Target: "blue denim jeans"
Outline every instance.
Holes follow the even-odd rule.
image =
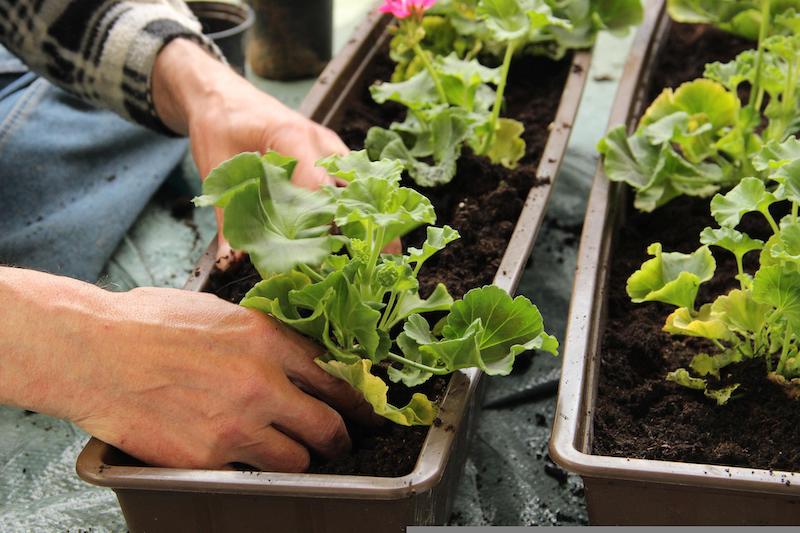
[[[81,101],[28,70],[4,48],[0,47],[0,263],[32,268],[94,282],[114,249],[153,194],[186,154],[187,140],[167,137],[130,123],[108,111],[96,108]]]

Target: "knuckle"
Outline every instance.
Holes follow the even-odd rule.
[[[342,418],[336,413],[332,411],[329,414],[325,416],[317,423],[315,432],[320,442],[327,444],[334,443],[342,439],[346,434],[346,430]]]

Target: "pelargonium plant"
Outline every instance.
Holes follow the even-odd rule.
[[[759,44],[757,49],[745,51],[728,63],[713,63],[706,65],[704,77],[683,84],[675,90],[665,89],[644,113],[634,133],[629,136],[624,125],[612,129],[597,147],[604,156],[604,166],[609,179],[629,184],[636,192],[634,204],[638,210],[651,211],[680,195],[707,197],[737,185],[744,177],[753,176],[766,180],[769,175],[753,166],[752,160],[764,144],[782,141],[800,129],[800,99],[796,88],[800,69],[800,14],[791,9],[780,12],[770,11],[771,0],[761,0]],[[739,97],[746,86],[748,95],[744,101]]]
[[[653,257],[628,279],[627,292],[635,303],[656,301],[676,307],[667,319],[663,330],[672,334],[707,339],[714,352],[695,354],[688,368],[681,368],[669,373],[666,378],[688,388],[699,390],[719,404],[725,404],[740,387],[725,374],[729,365],[752,359],[762,359],[767,377],[784,388],[791,397],[800,398],[800,217],[800,141],[792,136],[782,143],[768,142],[753,159],[754,168],[768,175],[767,184],[761,178],[747,177],[725,194],[716,194],[711,202],[711,212],[719,227],[706,227],[698,237],[702,246],[692,253],[663,252],[660,243],[653,243],[647,250]],[[708,246],[714,246],[733,254],[737,267],[735,278],[730,280],[732,289],[711,302],[700,305],[696,303],[699,286],[713,277],[717,264]],[[755,212],[767,222],[772,234],[765,242],[737,229],[744,215]],[[759,251],[758,267],[753,276],[744,269],[744,256]],[[790,208],[788,214],[777,221],[774,216],[780,203]]]
[[[419,185],[428,187],[447,183],[453,178],[463,144],[467,143],[476,155],[486,156],[494,163],[514,169],[525,152],[525,143],[521,136],[525,128],[519,121],[500,117],[511,62],[515,49],[533,28],[558,22],[546,5],[532,7],[513,0],[480,0],[476,10],[482,22],[497,42],[504,42],[505,50],[501,67],[487,68],[474,59],[461,58],[455,53],[431,58],[428,51],[422,49],[419,44],[425,33],[419,17],[410,17],[400,20],[395,40],[416,53],[425,67],[405,81],[394,83],[381,83],[370,88],[375,102],[395,101],[409,108],[404,122],[392,124],[389,129],[375,127],[370,129],[365,143],[371,159],[392,158],[403,161],[408,173]]]
[[[473,289],[456,302],[441,283],[425,299],[419,293],[418,275],[425,262],[460,235],[450,227],[427,226],[427,237],[420,248],[410,248],[403,254],[387,254],[382,251],[388,242],[422,225],[435,223],[436,216],[430,201],[417,191],[400,186],[403,163],[387,159],[371,162],[364,151],[323,159],[319,164],[332,175],[349,183],[346,187],[309,191],[290,183],[296,160],[276,154],[241,153],[213,170],[203,184],[203,195],[194,200],[198,206],[214,205],[224,210],[224,235],[234,248],[246,252],[262,278],[246,295],[240,304],[263,312],[319,342],[327,352],[315,361],[321,368],[359,390],[378,414],[401,425],[430,425],[437,412],[432,400],[417,391],[405,406],[390,405],[384,376],[395,383],[414,388],[436,375],[446,375],[464,368],[478,368],[491,375],[509,374],[518,353],[537,348],[556,354],[558,342],[544,331],[541,313],[525,296],[512,297],[494,285]]]

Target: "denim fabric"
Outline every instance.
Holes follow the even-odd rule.
[[[95,281],[112,252],[152,195],[182,159],[186,151],[188,141],[163,136],[128,122],[108,111],[96,108],[83,102],[30,72],[6,50],[0,47],[0,263],[33,268],[89,281]]]

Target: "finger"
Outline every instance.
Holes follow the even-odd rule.
[[[389,242],[383,249],[383,253],[390,254],[402,254],[402,244],[400,238],[398,237]]]
[[[289,472],[304,472],[308,469],[310,458],[308,450],[302,445],[271,426],[267,426],[255,434],[251,442],[233,451],[230,459],[231,463],[237,462],[246,464],[264,471]]]
[[[329,458],[334,458],[345,454],[350,448],[351,442],[344,423],[340,415],[332,408],[323,402],[305,393],[290,383],[282,392],[280,396],[281,404],[273,421],[273,426],[291,438],[304,444],[323,456]]]
[[[302,356],[292,356],[284,359],[284,371],[299,387],[308,393],[328,403],[347,418],[366,425],[381,425],[384,419],[375,413],[373,408],[364,398],[363,394],[344,381],[333,376],[322,369],[310,358]]]
[[[242,252],[233,250],[228,242],[223,235],[223,223],[224,215],[222,209],[216,207],[215,214],[217,221],[218,232],[217,237],[218,243],[215,266],[221,271],[225,271],[234,263],[242,259],[244,255]]]

